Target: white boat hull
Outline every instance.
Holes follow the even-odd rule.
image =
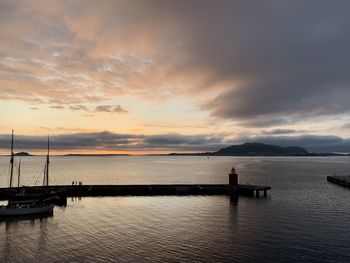
[[[49,214],[53,212],[54,206],[55,205],[48,205],[50,206],[36,207],[9,207],[3,206],[5,207],[0,207],[0,217],[20,216],[36,215],[41,214]]]

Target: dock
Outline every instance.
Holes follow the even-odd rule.
[[[261,195],[267,196],[267,191],[272,188],[268,186],[244,185],[233,186],[226,184],[177,184],[161,185],[155,184],[157,185],[63,185],[41,186],[29,187],[34,190],[46,189],[53,190],[65,189],[68,197],[92,197],[115,196],[170,196],[207,195],[240,195],[258,197]],[[0,200],[7,200],[11,192],[12,191],[22,190],[23,187],[17,188],[0,188]]]
[[[175,196],[202,195],[225,195],[233,197],[237,197],[241,195],[254,197],[267,196],[267,191],[272,188],[269,186],[265,186],[242,184],[238,184],[238,175],[233,167],[229,176],[229,184],[159,184],[137,185],[55,185],[14,187],[0,188],[0,200],[5,200],[9,199],[10,195],[18,191],[29,189],[33,191],[42,190],[56,191],[61,189],[65,190],[67,197],[92,197],[115,196]]]
[[[350,188],[350,176],[327,176],[327,181],[331,182],[335,184],[340,185],[345,187]]]

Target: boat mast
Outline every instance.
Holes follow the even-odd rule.
[[[48,142],[47,155],[46,164],[45,168],[46,168],[45,175],[46,179],[45,177],[44,184],[45,182],[44,186],[48,186],[49,184],[49,135],[48,138]]]
[[[13,173],[14,159],[13,145],[14,143],[14,130],[12,130],[11,148],[11,156],[10,163],[11,167],[10,174],[10,178],[9,187],[12,188]]]
[[[18,172],[18,176],[17,183],[18,181],[17,187],[20,187],[20,180],[21,166],[21,156],[19,160]]]

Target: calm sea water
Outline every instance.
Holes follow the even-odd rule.
[[[117,197],[70,199],[66,208],[55,207],[53,217],[42,219],[0,222],[0,262],[350,262],[350,190],[326,182],[326,176],[335,173],[341,175],[350,174],[350,158],[346,157],[299,158],[295,157],[254,158],[250,157],[187,157],[148,156],[135,157],[51,157],[52,184],[69,184],[73,181],[82,181],[86,184],[215,183],[224,183],[228,181],[227,174],[232,165],[236,167],[241,183],[251,183],[271,185],[272,189],[267,198],[256,198],[240,197],[238,204],[223,196],[161,197]],[[26,185],[41,184],[44,158],[38,157],[22,158],[22,183]],[[0,157],[0,183],[2,187],[8,185],[8,158]]]

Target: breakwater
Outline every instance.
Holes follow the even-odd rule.
[[[37,186],[29,187],[32,190],[38,190],[46,188],[46,189],[53,190],[65,189],[68,198],[69,197],[106,196],[142,196],[177,195],[237,195],[254,196],[258,197],[262,195],[266,196],[271,187],[267,186],[247,185],[212,184],[171,184],[167,185],[63,185],[41,186]],[[0,188],[0,199],[5,200],[9,198],[10,193],[16,191],[28,188],[28,187],[20,187],[18,188]]]
[[[327,181],[332,182],[332,183],[340,185],[345,187],[350,188],[350,176],[327,176]]]

